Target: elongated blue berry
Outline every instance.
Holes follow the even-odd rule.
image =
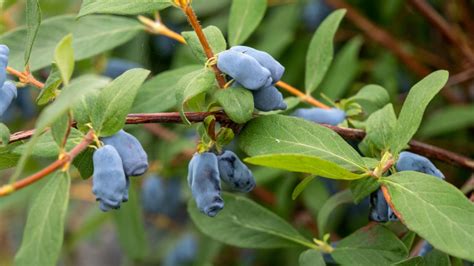
[[[423,244],[418,254],[418,256],[424,256],[426,255],[433,250],[433,246],[428,242],[425,240],[424,239]]]
[[[269,70],[271,74],[272,80],[272,84],[274,84],[281,79],[286,69],[276,60],[269,54],[265,52],[257,50],[253,48],[246,46],[234,46],[229,50],[238,52],[243,53],[252,57],[257,60],[260,65]]]
[[[189,164],[188,171],[188,184],[191,188],[192,194],[199,210],[210,217],[214,217],[224,206],[224,202],[221,196],[221,189],[217,157],[214,153],[206,152],[201,154],[195,153]]]
[[[252,91],[254,99],[254,106],[259,110],[263,111],[286,110],[287,106],[280,91],[273,86],[268,86],[270,87],[263,88],[257,91]]]
[[[382,189],[378,189],[378,190],[372,193],[371,192],[369,204],[370,208],[369,218],[371,221],[380,222],[387,222],[389,217],[388,208],[389,208],[388,204],[383,195]]]
[[[404,151],[400,153],[399,158],[396,164],[397,171],[414,171],[419,172],[438,177],[438,178],[443,179],[445,178],[442,172],[427,158],[414,153]]]
[[[218,160],[218,166],[221,179],[225,182],[230,185],[232,189],[241,192],[250,192],[255,186],[255,180],[253,175],[249,168],[244,164],[242,162],[234,152],[228,150],[221,154],[217,156]]]
[[[128,199],[128,190],[126,177],[123,169],[122,162],[119,154],[113,146],[105,145],[94,152],[93,157],[94,172],[93,175],[93,186],[92,193],[96,196],[96,200],[100,202],[100,209],[105,212],[114,209],[120,208],[120,204]]]
[[[7,75],[6,72],[6,68],[8,64],[9,48],[5,45],[1,45],[0,43],[0,87],[1,89],[6,80]]]
[[[128,133],[123,130],[121,130],[113,136],[101,138],[105,144],[113,146],[119,153],[123,163],[123,167],[127,176],[138,176],[142,175],[147,171],[148,167],[148,159],[147,155],[139,141],[132,135]]]
[[[2,116],[11,104],[13,100],[17,97],[17,89],[14,83],[8,81],[4,83],[2,87],[0,87],[0,116]]]
[[[318,108],[301,108],[296,110],[293,114],[294,116],[302,118],[309,121],[336,126],[341,123],[345,120],[346,116],[345,112],[337,108],[326,109]]]
[[[250,90],[258,90],[264,87],[272,84],[272,80],[270,71],[259,64],[257,60],[250,56],[242,53],[229,50],[219,53],[217,60],[217,65],[220,70],[224,73],[230,76],[237,82],[241,84],[246,88]]]
[[[109,60],[108,60],[106,68],[103,74],[104,75],[106,76],[114,79],[118,77],[127,71],[131,69],[143,67],[140,64],[126,60],[114,58]]]
[[[198,244],[196,238],[191,234],[187,233],[178,241],[177,245],[173,248],[171,252],[169,252],[164,261],[163,266],[174,266],[187,265],[192,264],[195,260],[197,255],[198,249]]]

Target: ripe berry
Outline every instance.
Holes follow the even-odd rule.
[[[17,89],[14,83],[8,81],[3,84],[3,87],[0,87],[0,116],[2,116],[11,104],[13,100],[17,97]]]
[[[236,154],[228,150],[221,154],[217,156],[218,160],[218,166],[221,179],[225,182],[230,185],[232,189],[241,192],[250,192],[255,186],[255,181],[254,177],[252,173],[245,164],[243,164]]]
[[[283,99],[283,95],[274,86],[270,86],[261,89],[257,91],[252,91],[254,99],[254,104],[255,108],[262,111],[266,111],[283,110],[287,109],[287,105]]]
[[[423,173],[435,176],[441,179],[445,178],[442,172],[438,169],[434,165],[430,160],[425,157],[409,152],[404,151],[400,153],[399,158],[396,164],[397,171],[414,171]]]
[[[296,110],[293,114],[294,116],[299,117],[309,121],[336,126],[341,123],[345,120],[346,116],[345,112],[337,108],[326,109],[318,108],[302,108]]]

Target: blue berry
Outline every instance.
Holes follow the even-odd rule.
[[[345,120],[346,116],[345,112],[337,108],[326,109],[318,108],[302,108],[296,110],[293,115],[304,119],[309,121],[336,126],[341,123]]]
[[[256,109],[263,111],[286,110],[287,106],[280,91],[273,86],[269,86],[261,89],[257,91],[252,91],[254,99],[254,105]]]
[[[174,248],[169,252],[164,261],[163,266],[178,266],[191,264],[194,262],[197,255],[198,247],[197,241],[195,237],[191,234],[187,233],[182,237]]]
[[[257,50],[253,48],[245,46],[234,46],[229,50],[232,51],[239,52],[250,56],[257,60],[259,64],[270,71],[272,79],[272,84],[274,84],[281,79],[286,69],[276,60],[269,54],[265,52]]]
[[[218,68],[224,73],[230,76],[237,82],[241,84],[246,88],[250,90],[258,90],[264,87],[271,85],[273,81],[272,80],[270,71],[259,64],[259,62],[254,58],[248,55],[238,52],[228,50],[218,54],[217,63]]]
[[[192,194],[199,210],[210,217],[214,217],[224,206],[224,202],[221,196],[221,189],[217,157],[214,153],[206,152],[201,154],[195,153],[189,164],[188,171],[188,184],[191,188]]]
[[[14,83],[8,81],[3,84],[3,87],[0,88],[0,116],[2,116],[11,104],[13,100],[17,97],[17,89]]]
[[[120,156],[113,146],[107,145],[97,149],[93,155],[94,174],[93,172],[93,186],[92,193],[96,196],[96,200],[100,202],[99,208],[105,212],[114,209],[120,208],[120,204],[128,200],[128,191],[127,180],[123,168]]]
[[[250,192],[256,186],[254,177],[252,173],[245,164],[243,164],[236,154],[228,150],[221,154],[217,156],[218,160],[218,166],[221,179],[225,182],[230,185],[232,189],[241,192]]]
[[[423,256],[427,255],[427,253],[431,252],[433,250],[433,246],[428,242],[425,240],[424,239],[423,244],[418,254],[418,256]]]
[[[147,212],[153,214],[161,214],[166,215],[170,217],[174,217],[177,212],[179,208],[181,203],[180,192],[180,184],[179,180],[175,178],[173,179],[165,180],[161,177],[153,175],[145,179],[142,185],[142,194],[141,192],[143,208]]]
[[[445,178],[442,172],[434,166],[434,165],[430,160],[425,157],[409,152],[400,152],[399,158],[396,164],[397,171],[414,171],[419,172],[438,177],[440,180]]]
[[[106,68],[103,74],[104,75],[106,76],[114,79],[118,77],[127,71],[131,69],[137,68],[141,68],[142,67],[140,64],[126,60],[113,58],[108,60]]]
[[[5,45],[1,45],[0,43],[0,87],[1,89],[6,80],[7,75],[6,72],[6,68],[8,64],[9,48]]]
[[[384,197],[381,189],[378,189],[378,190],[372,193],[371,192],[369,204],[370,208],[369,218],[371,221],[380,222],[387,222],[389,219],[389,210],[388,212],[389,207],[387,202]]]
[[[134,136],[128,133],[123,130],[121,130],[113,136],[101,138],[105,144],[113,146],[117,151],[119,153],[123,163],[123,167],[127,176],[139,176],[144,174],[148,169],[148,160],[147,155],[140,143]]]

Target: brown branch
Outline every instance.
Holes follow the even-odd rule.
[[[446,39],[458,48],[458,49],[468,61],[472,64],[474,64],[474,53],[466,43],[463,38],[456,29],[449,24],[429,3],[424,0],[409,0],[409,3],[425,17]]]
[[[412,140],[409,144],[409,150],[432,159],[435,159],[452,165],[474,170],[474,160],[464,156],[435,146],[418,141]],[[129,114],[126,121],[127,124],[165,123],[182,123],[182,120],[178,112],[172,112],[170,113]],[[201,122],[208,116],[211,115],[215,116],[216,121],[223,123],[229,123],[232,121],[222,112],[189,112],[185,114],[189,121],[194,123]],[[331,129],[346,139],[357,140],[362,140],[365,136],[365,132],[362,130],[326,125],[322,125]],[[10,143],[16,142],[22,140],[28,139],[35,132],[32,130],[15,133],[10,136]]]
[[[15,76],[19,78],[20,82],[27,84],[30,84],[38,88],[39,89],[43,89],[45,85],[45,84],[37,80],[33,77],[29,71],[21,72],[12,68],[7,66],[6,70],[7,70],[8,73]]]
[[[45,168],[38,172],[30,176],[20,180],[12,184],[4,186],[0,188],[0,197],[5,196],[15,191],[19,190],[40,180],[46,176],[52,173],[71,162],[94,141],[94,133],[91,129],[85,136],[81,142],[76,146],[68,153],[67,153],[61,158],[57,160]]]

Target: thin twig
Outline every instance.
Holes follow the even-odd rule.
[[[278,81],[275,85],[279,87],[300,98],[300,100],[307,103],[320,108],[326,109],[330,109],[330,107],[317,100],[310,95],[304,93],[290,85],[282,81]]]
[[[435,146],[418,141],[412,140],[409,144],[409,150],[432,159],[435,159],[452,165],[466,168],[474,171],[474,160],[464,156]],[[178,112],[172,112],[170,113],[129,114],[126,121],[127,124],[165,123],[182,123],[182,120]],[[221,123],[229,123],[232,121],[222,112],[189,112],[185,114],[189,121],[194,123],[201,122],[208,116],[211,115],[215,116],[217,121]],[[365,132],[362,130],[326,125],[322,125],[331,129],[346,139],[355,140],[362,140],[365,136]],[[11,143],[30,138],[34,132],[34,130],[30,130],[12,134],[10,138],[10,143]]]

